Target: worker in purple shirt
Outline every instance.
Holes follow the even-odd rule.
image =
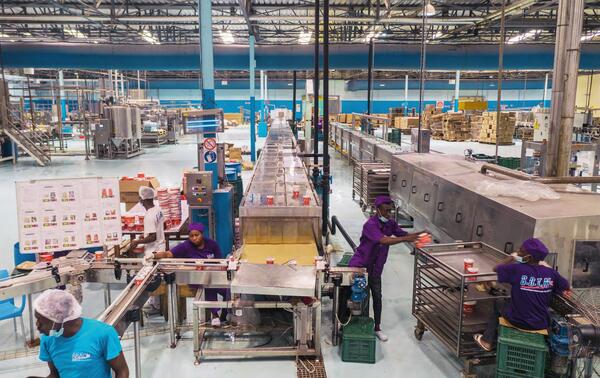
[[[511,301],[499,300],[495,302],[494,311],[483,334],[475,334],[474,339],[481,348],[487,351],[493,350],[497,339],[499,320],[500,315],[515,327],[526,330],[545,330],[549,328],[549,317],[548,310],[551,298],[555,294],[570,296],[570,287],[568,281],[556,271],[543,262],[548,254],[548,249],[539,239],[531,238],[524,242],[517,253],[509,256],[498,264],[494,269],[498,277],[498,282],[511,284]]]
[[[189,238],[169,251],[163,252],[158,252],[154,254],[154,259],[171,258],[204,259],[219,259],[223,258],[221,250],[217,242],[209,238],[203,236],[205,229],[204,225],[199,223],[193,223],[188,226],[189,232]],[[227,299],[227,289],[215,289],[207,288],[205,291],[205,297],[207,301],[218,301],[217,294],[220,294],[223,298]],[[219,316],[219,308],[211,308],[212,318],[211,325],[217,327],[221,325],[221,320]],[[199,288],[199,285],[190,285],[190,288]]]
[[[389,196],[378,196],[375,201],[376,214],[370,217],[364,225],[360,239],[360,243],[349,262],[349,267],[362,267],[367,269],[368,275],[368,283],[372,297],[375,325],[375,333],[379,340],[387,342],[388,338],[381,330],[382,294],[382,282],[381,278],[384,266],[387,259],[389,246],[405,242],[412,242],[416,241],[420,232],[410,234],[400,228],[396,221],[390,218],[393,206],[393,202]]]

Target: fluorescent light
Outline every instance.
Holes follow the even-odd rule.
[[[25,36],[29,37],[33,35],[29,32],[23,32],[22,34]]]
[[[78,30],[69,26],[68,26],[64,28],[64,32],[67,34],[71,35],[73,37],[80,39],[87,39],[87,36]]]
[[[233,44],[235,41],[233,34],[229,31],[224,30],[220,30],[219,32],[220,36],[221,39],[224,44]]]
[[[365,42],[369,42],[373,39],[376,39],[381,36],[381,32],[377,31],[370,31],[365,37]]]
[[[581,41],[586,41],[591,40],[598,36],[600,36],[600,30],[595,30],[589,32],[583,36],[581,37]]]
[[[311,31],[305,31],[307,32],[302,31],[299,36],[298,40],[299,44],[307,44],[311,41],[312,33]]]
[[[509,39],[507,43],[510,44],[518,43],[519,42],[533,38],[538,35],[542,32],[542,30],[536,29],[535,30],[531,30],[525,33],[514,36]]]
[[[432,37],[432,39],[436,39],[442,37],[443,35],[443,33],[439,31],[435,33]]]
[[[424,9],[424,14],[429,17],[435,15],[436,11],[435,7],[434,7],[429,0]]]
[[[9,38],[9,35],[8,35],[4,33],[0,33],[0,38]]]
[[[157,38],[153,35],[151,31],[147,30],[143,30],[143,31],[139,33],[142,39],[152,44],[160,44],[160,43]]]

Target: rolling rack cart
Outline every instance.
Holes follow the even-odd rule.
[[[358,196],[359,203],[363,211],[373,211],[373,206],[375,198],[380,195],[388,195],[389,193],[390,163],[362,162],[356,161],[353,167],[353,189],[352,196],[354,200]]]
[[[500,298],[510,298],[510,286],[496,283],[492,288],[492,282],[496,281],[497,277],[492,268],[507,255],[502,252],[480,242],[436,244],[416,249],[415,257],[412,313],[418,321],[413,335],[420,341],[425,330],[429,330],[452,353],[464,363],[463,377],[474,377],[473,368],[477,365],[494,364],[495,352],[485,352],[474,342],[473,335],[483,332],[493,309],[494,301]],[[464,259],[471,259],[479,271],[475,274],[465,273]]]

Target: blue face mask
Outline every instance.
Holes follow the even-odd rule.
[[[58,330],[51,329],[49,332],[49,336],[57,338],[62,336],[64,332],[64,326],[61,325],[61,328]],[[54,322],[52,328],[53,328],[55,324]]]
[[[385,223],[389,221],[389,219],[380,215],[378,218],[381,222]]]

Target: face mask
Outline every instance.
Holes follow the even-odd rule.
[[[524,260],[526,259],[525,258],[521,256],[517,255],[516,257],[515,255],[515,260],[520,263],[523,264],[528,262]]]
[[[58,330],[51,329],[49,332],[49,336],[57,338],[62,336],[64,332],[64,328],[61,324],[61,328]],[[52,328],[53,328],[55,324],[54,322]]]
[[[378,214],[378,218],[381,222],[385,223],[389,221],[389,219],[381,215],[381,214],[378,209],[377,214]]]

